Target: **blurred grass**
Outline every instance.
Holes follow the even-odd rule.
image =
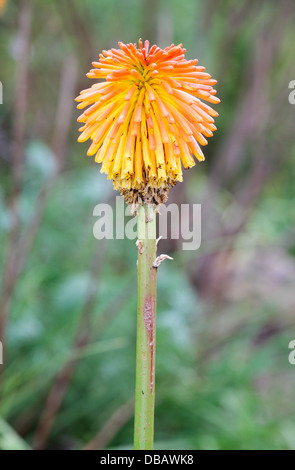
[[[7,423],[0,418],[0,447],[1,449],[10,450],[28,450],[30,449],[26,442],[21,439]]]
[[[159,1],[154,12],[145,1],[102,1],[68,2],[35,0],[30,56],[28,107],[26,113],[24,183],[19,202],[22,233],[28,227],[37,207],[41,188],[49,181],[53,180],[36,237],[14,289],[9,312],[3,371],[1,375],[0,449],[26,449],[33,444],[35,432],[56,374],[73,355],[73,344],[89,289],[96,292],[87,325],[90,341],[74,353],[78,362],[50,434],[47,448],[81,449],[101,430],[114,414],[134,394],[136,299],[136,251],[134,242],[129,240],[110,240],[106,243],[95,240],[92,231],[95,219],[92,214],[95,204],[112,200],[112,186],[85,155],[87,148],[76,144],[78,126],[72,116],[63,170],[54,178],[57,165],[52,143],[53,127],[58,100],[60,73],[66,56],[71,52],[79,58],[77,91],[89,85],[84,76],[99,50],[115,46],[117,40],[134,41],[146,34],[148,22],[154,22],[151,40],[183,42],[190,58],[197,57],[218,80],[218,94],[222,99],[217,122],[218,132],[208,147],[206,164],[186,173],[184,183],[171,192],[171,201],[202,203],[202,245],[198,253],[184,252],[177,246],[161,240],[158,248],[173,255],[174,261],[168,265],[163,264],[158,274],[156,449],[295,449],[294,370],[288,362],[288,343],[294,338],[295,218],[293,207],[294,195],[295,151],[293,133],[295,108],[287,104],[288,82],[294,78],[294,5],[286,0],[280,6],[272,1],[258,5],[254,2]],[[0,256],[3,263],[12,221],[8,198],[11,182],[10,158],[13,138],[15,69],[18,62],[18,4],[8,1],[7,11],[1,19],[0,61],[3,65],[0,78],[4,85],[4,103],[0,107],[1,186],[0,191]],[[132,448],[133,418],[131,414],[114,431],[106,447],[118,449]],[[96,276],[90,269],[96,250],[102,251],[100,271]],[[229,242],[223,232],[234,229],[245,211],[248,216]],[[259,164],[264,179],[250,180]],[[270,31],[276,48],[270,47],[264,31]],[[249,206],[242,204],[248,187],[251,195]],[[268,91],[266,100],[253,105]],[[263,60],[270,55],[269,70]],[[224,258],[230,245],[230,256]]]

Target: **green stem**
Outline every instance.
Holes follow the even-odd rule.
[[[138,303],[137,328],[136,369],[135,423],[134,444],[134,450],[153,450],[155,387],[154,381],[155,369],[155,327],[156,305],[156,273],[157,269],[152,266],[156,258],[156,216],[153,207],[145,205],[146,206],[140,206],[138,214]]]

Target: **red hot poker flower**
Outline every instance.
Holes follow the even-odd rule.
[[[216,129],[213,119],[219,114],[203,101],[215,104],[220,102],[213,87],[217,82],[205,71],[205,67],[197,65],[198,60],[188,60],[184,58],[186,50],[180,45],[172,45],[162,50],[155,45],[149,48],[149,42],[139,40],[139,48],[134,44],[124,44],[119,41],[119,49],[104,50],[99,56],[99,61],[91,63],[94,68],[86,75],[90,78],[104,80],[83,91],[77,98],[79,109],[87,108],[77,120],[85,125],[80,128],[81,134],[78,140],[82,142],[92,139],[87,155],[95,155],[95,161],[102,164],[101,171],[113,180],[114,188],[121,191],[128,203],[146,203],[159,204],[166,201],[169,190],[177,181],[182,181],[182,167],[189,168],[195,165],[195,158],[199,161],[204,161],[204,155],[199,145],[207,145],[206,137],[210,137]]]

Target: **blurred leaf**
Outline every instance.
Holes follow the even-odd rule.
[[[0,419],[0,449],[3,450],[30,450],[30,448],[26,442],[11,428],[7,422],[5,422],[1,417]]]

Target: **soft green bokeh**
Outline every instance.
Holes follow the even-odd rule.
[[[295,7],[292,2],[209,1],[86,0],[82,2],[61,0],[35,0],[30,51],[28,103],[25,116],[25,145],[24,184],[19,203],[22,230],[26,230],[37,207],[40,189],[53,176],[56,166],[53,142],[61,74],[66,61],[71,56],[77,65],[76,94],[91,83],[85,76],[100,50],[116,46],[117,41],[133,42],[146,37],[162,46],[182,42],[187,49],[188,58],[198,57],[218,83],[216,87],[222,101],[218,108],[217,131],[205,150],[206,162],[185,174],[185,181],[171,192],[171,202],[202,203],[202,246],[197,252],[183,252],[178,241],[160,242],[159,252],[168,252],[175,259],[161,264],[158,275],[155,448],[163,449],[295,449],[295,367],[288,363],[289,343],[294,338],[295,226],[294,198],[295,156],[294,135],[295,107],[288,103],[288,83],[295,78],[294,55],[294,31]],[[97,203],[115,201],[112,186],[90,157],[86,157],[87,144],[77,144],[78,113],[74,110],[66,145],[64,171],[55,179],[43,211],[41,222],[11,300],[5,343],[4,366],[1,374],[0,449],[24,449],[33,445],[34,433],[56,374],[72,354],[79,360],[50,434],[48,448],[81,449],[102,429],[116,410],[133,397],[135,376],[136,278],[136,241],[124,240],[96,241],[93,236],[93,208]],[[11,223],[8,200],[11,184],[11,159],[14,117],[14,92],[17,81],[19,15],[19,2],[9,1],[6,12],[0,20],[0,77],[4,90],[4,102],[0,107],[0,154],[1,176],[0,200],[1,258],[3,262]],[[90,288],[97,292],[89,318],[89,343],[83,351],[72,352],[72,344]],[[131,413],[106,443],[107,448],[126,449],[132,446],[133,418]],[[99,273],[93,274],[90,268],[94,258],[100,264]]]

